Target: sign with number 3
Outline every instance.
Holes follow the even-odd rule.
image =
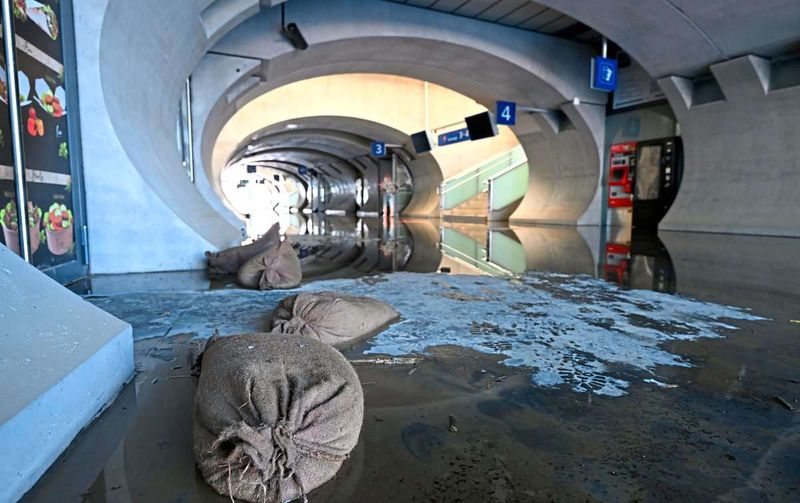
[[[386,144],[382,142],[372,142],[371,151],[372,155],[378,157],[384,157],[386,154]]]

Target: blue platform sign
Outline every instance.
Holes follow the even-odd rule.
[[[438,146],[444,146],[462,142],[470,140],[469,129],[465,128],[438,135]]]
[[[371,154],[376,157],[386,157],[386,144],[383,142],[377,142],[373,141],[371,145]]]
[[[607,92],[611,92],[615,91],[617,86],[618,64],[617,60],[597,56],[592,59],[591,89]]]
[[[506,125],[510,126],[516,124],[516,118],[517,104],[513,102],[499,101],[498,100],[496,108],[496,120],[498,125]]]

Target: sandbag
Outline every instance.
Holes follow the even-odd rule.
[[[294,288],[299,285],[302,279],[302,272],[300,260],[291,243],[287,240],[281,244],[255,256],[242,266],[238,273],[237,278],[242,286],[261,290],[284,289]]]
[[[253,334],[210,339],[202,358],[194,411],[194,455],[204,479],[219,493],[250,502],[281,503],[301,497],[333,478],[358,442],[364,411],[363,392],[355,370],[338,351],[318,341],[298,336]]]
[[[207,258],[208,268],[209,275],[213,277],[236,274],[243,265],[249,260],[255,256],[268,250],[280,244],[280,228],[278,222],[268,230],[266,234],[254,242],[248,245],[231,248],[217,253],[207,251],[205,254]]]
[[[399,319],[400,315],[392,306],[373,298],[353,296],[328,291],[292,295],[282,300],[274,311],[270,323],[270,330],[277,333],[296,334],[316,339],[336,347],[341,347],[362,338],[373,334],[390,323]]]

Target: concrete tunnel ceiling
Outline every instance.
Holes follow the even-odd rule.
[[[482,160],[495,156],[519,145],[519,141],[509,128],[501,127],[499,136],[479,142],[471,142],[445,149],[437,149],[429,154],[416,155],[409,135],[425,128],[426,117],[434,124],[451,124],[462,120],[465,116],[482,112],[486,109],[465,96],[444,88],[413,79],[371,74],[348,74],[313,78],[285,86],[264,94],[241,108],[228,122],[216,138],[211,163],[204,160],[205,174],[220,195],[225,196],[218,186],[222,171],[240,151],[255,148],[254,142],[266,131],[270,132],[273,149],[284,149],[288,144],[280,145],[280,139],[288,139],[297,144],[305,143],[304,148],[319,148],[320,141],[330,145],[332,139],[347,140],[353,145],[352,133],[359,135],[356,152],[348,153],[349,157],[374,162],[369,156],[371,141],[376,140],[400,146],[416,188],[404,215],[436,216],[439,205],[436,190],[444,178],[454,175]],[[306,126],[287,131],[287,124],[315,126],[330,130],[321,141],[318,135],[310,136]],[[404,100],[390,100],[394,96],[403,96]],[[274,122],[282,125],[276,132]],[[297,117],[301,112],[311,117]],[[427,99],[434,103],[426,108]],[[341,135],[334,135],[334,130],[340,130]]]
[[[437,202],[435,189],[441,181],[440,169],[435,159],[431,155],[418,156],[414,154],[409,136],[403,132],[378,123],[350,117],[305,117],[271,125],[254,133],[238,145],[226,169],[239,165],[251,164],[272,167],[298,179],[298,167],[304,166],[316,169],[334,187],[346,187],[349,191],[341,201],[334,201],[329,209],[353,210],[353,185],[356,179],[362,178],[368,181],[373,192],[378,181],[377,162],[369,155],[371,139],[381,138],[390,144],[401,146],[393,149],[408,168],[414,180],[418,180],[422,187],[414,196],[408,207],[413,214],[415,207],[427,207]]]
[[[796,142],[785,135],[797,116],[797,51],[800,46],[800,3],[795,0],[731,0],[722,3],[685,0],[639,0],[633,8],[629,0],[588,1],[584,0],[475,0],[453,1],[396,0],[411,10],[421,10],[410,5],[476,19],[501,24],[533,31],[544,31],[575,40],[591,41],[595,31],[610,39],[657,80],[681,126],[686,169],[678,196],[660,226],[662,230],[747,233],[788,236],[799,236],[797,194],[790,188],[800,180],[792,154]],[[752,163],[767,161],[775,169],[773,176],[761,180],[755,188],[749,180]],[[773,204],[750,206],[740,204],[756,190]],[[758,131],[748,130],[748,143],[736,141],[745,126],[760,114]],[[720,172],[727,173],[727,183],[717,183]],[[564,31],[548,31],[559,23],[565,23]],[[742,163],[727,162],[726,158],[749,159]],[[288,5],[302,4],[304,0],[289,0]]]
[[[512,219],[556,223],[600,223],[600,150],[602,146],[604,107],[595,105],[572,106],[572,98],[579,97],[586,103],[600,103],[606,96],[589,90],[586,84],[585,66],[593,50],[583,45],[509,28],[498,29],[498,33],[486,33],[483,23],[404,7],[386,2],[345,2],[335,4],[310,1],[301,3],[303,10],[289,9],[290,21],[314,27],[306,36],[311,46],[307,51],[286,53],[279,42],[269,44],[273,32],[264,30],[264,26],[279,26],[279,13],[274,10],[266,11],[240,25],[214,47],[211,56],[227,55],[262,60],[255,79],[250,75],[241,77],[227,87],[218,91],[219,98],[204,128],[203,144],[208,147],[223,122],[240,108],[265,92],[289,83],[322,75],[356,72],[384,73],[429,81],[466,95],[490,109],[498,99],[509,99],[522,103],[562,111],[570,120],[555,124],[540,116],[523,115],[514,130],[532,162],[528,193]],[[381,23],[365,23],[354,29],[346,24],[373,17],[381,19]]]
[[[243,103],[267,89],[308,76],[344,71],[381,71],[374,60],[380,55],[382,71],[399,74],[416,73],[416,77],[448,85],[489,105],[498,95],[524,103],[565,103],[559,98],[583,97],[587,102],[604,98],[586,90],[585,61],[596,51],[584,45],[509,27],[487,28],[488,23],[388,2],[364,0],[357,1],[287,0],[290,21],[300,24],[313,48],[299,55],[278,34],[277,10],[268,7],[282,2],[271,0],[176,0],[165,5],[158,0],[98,0],[106,9],[98,48],[98,80],[102,86],[108,118],[119,135],[122,150],[161,200],[200,236],[220,246],[230,242],[239,232],[230,219],[185,179],[178,168],[181,162],[172,142],[177,103],[185,78],[205,62],[216,61],[219,81],[208,102],[198,103],[202,136],[196,143],[198,157],[224,121]],[[532,3],[560,11],[609,37],[654,76],[678,75],[691,77],[705,71],[709,64],[749,52],[769,57],[796,43],[800,4],[793,0],[735,1],[722,12],[705,3],[682,0],[641,0],[633,10],[627,1],[540,0]],[[526,118],[516,129],[534,166],[529,193],[518,211],[534,220],[592,223],[592,209],[600,209],[597,196],[584,211],[589,178],[598,179],[603,112],[594,108],[561,106],[575,128],[554,135],[542,118]],[[438,68],[419,66],[419,54],[446,55],[450,59]],[[262,45],[237,46],[247,38],[242,28],[248,24],[263,35]],[[334,53],[328,61],[312,57],[322,45]],[[363,61],[345,57],[352,51],[353,57],[373,49],[380,54]],[[222,75],[221,68],[239,68],[235,79]],[[510,84],[526,76],[529,87]],[[496,71],[504,64],[513,72]],[[461,51],[451,51],[446,44],[454,44]],[[381,38],[386,44],[370,46]],[[486,57],[501,65],[486,64]],[[213,47],[219,54],[207,53]]]
[[[143,0],[135,5],[123,0],[109,0],[101,37],[99,71],[109,116],[125,152],[146,181],[170,209],[201,236],[219,246],[227,245],[240,231],[184,177],[173,139],[178,100],[186,76],[203,74],[203,64],[223,60],[240,69],[230,77],[222,74],[220,65],[213,65],[208,93],[197,101],[197,158],[204,158],[219,130],[238,108],[265,92],[285,84],[315,76],[358,71],[402,75],[433,82],[459,92],[492,109],[495,100],[502,98],[563,111],[572,124],[564,129],[539,116],[523,116],[514,130],[530,157],[536,159],[528,194],[517,212],[531,220],[577,222],[590,213],[588,223],[599,221],[600,153],[604,112],[602,106],[572,106],[572,98],[579,97],[585,102],[601,102],[605,97],[586,88],[585,63],[594,51],[584,45],[512,28],[485,29],[485,23],[374,0],[330,2],[319,0],[302,0],[289,6],[289,20],[304,26],[310,49],[299,53],[279,36],[280,9],[262,9],[250,2],[204,2],[206,9],[198,16],[198,4],[188,0],[171,1],[166,12],[162,1]],[[128,65],[132,57],[141,64]],[[120,26],[120,18],[130,25]]]

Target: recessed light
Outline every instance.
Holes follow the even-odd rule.
[[[288,129],[295,129],[299,128],[299,125],[295,124],[287,124],[286,127]]]

